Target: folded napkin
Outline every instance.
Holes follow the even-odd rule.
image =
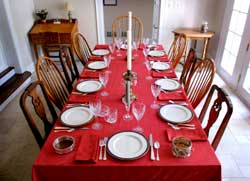
[[[71,94],[69,97],[67,102],[70,103],[89,103],[89,101],[94,100],[98,97],[97,96],[93,94],[86,95],[80,94]]]
[[[165,55],[161,57],[158,57],[148,56],[149,61],[150,60],[155,61],[168,62],[169,60],[167,55],[165,53]]]
[[[100,45],[96,45],[94,49],[96,50],[97,49],[109,49],[109,45],[105,44],[98,44]]]
[[[80,74],[80,78],[98,78],[99,76],[99,72],[85,71],[84,71]]]
[[[99,140],[97,135],[92,135],[86,134],[88,135],[82,135],[80,139],[79,145],[75,156],[75,160],[77,161],[91,163],[96,163],[97,159],[98,145],[98,140]]]
[[[97,56],[91,55],[88,60],[91,61],[103,61],[103,56]]]
[[[159,96],[158,95],[158,100],[164,101],[167,100],[171,100],[176,101],[174,100],[178,100],[182,101],[181,100],[185,101],[186,99],[186,97],[184,93],[174,92],[166,92],[168,93],[164,92],[161,92]]]
[[[151,75],[152,73],[152,77],[157,78],[161,78],[165,76],[169,78],[177,78],[176,74],[172,71],[152,71]]]
[[[170,141],[171,142],[174,137],[178,137],[180,136],[188,138],[193,141],[206,141],[208,139],[205,133],[202,129],[203,128],[197,128],[193,130],[187,129],[174,130],[172,127],[168,126],[167,130],[165,132],[168,139],[168,141]]]

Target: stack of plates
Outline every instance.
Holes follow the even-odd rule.
[[[90,110],[89,109],[89,108],[81,106],[77,106],[64,110],[66,111],[63,111],[60,117],[60,119],[62,123],[63,124],[70,127],[76,127],[84,125],[92,121],[94,117],[94,116]]]
[[[168,122],[175,123],[183,123],[191,121],[193,117],[193,113],[191,109],[185,106],[177,104],[168,104],[163,106],[162,106],[159,111],[161,118]]]
[[[115,134],[109,138],[107,145],[107,150],[110,156],[111,156],[120,160],[134,160],[139,158],[143,156],[147,153],[148,149],[148,142],[146,138],[141,134],[136,132],[128,131],[124,131]]]
[[[98,50],[94,50],[93,49],[92,54],[98,56],[103,56],[109,54],[109,51],[105,49],[96,49]]]
[[[92,93],[97,91],[101,89],[102,85],[99,81],[95,80],[85,80],[87,81],[83,81],[79,83],[78,83],[76,87],[77,91],[85,93]]]
[[[88,68],[96,70],[100,70],[106,68],[107,66],[105,62],[103,61],[94,61],[88,64]]]
[[[180,83],[178,81],[171,79],[163,78],[165,79],[159,79],[155,81],[155,84],[159,85],[161,88],[162,89],[168,91],[174,91],[180,88]]]
[[[161,57],[165,55],[165,52],[161,50],[152,50],[154,51],[150,51],[148,54],[149,56],[156,57]]]

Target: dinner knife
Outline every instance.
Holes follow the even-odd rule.
[[[151,158],[151,160],[155,160],[155,158],[153,146],[153,137],[151,133],[150,132],[149,138],[149,142],[151,150],[150,160]]]

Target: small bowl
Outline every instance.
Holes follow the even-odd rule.
[[[172,142],[172,152],[174,156],[184,158],[189,157],[191,154],[192,147],[192,143],[190,139],[183,137],[175,137]]]
[[[61,154],[65,154],[70,152],[74,149],[75,143],[75,141],[73,137],[71,136],[63,135],[65,136],[61,136],[55,139],[53,143],[53,147],[56,153]]]

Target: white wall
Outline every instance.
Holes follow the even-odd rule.
[[[180,4],[178,5],[168,4],[169,0],[165,2],[166,6],[161,15],[165,22],[163,22],[165,31],[162,33],[162,37],[159,42],[165,45],[166,50],[168,50],[171,43],[173,39],[173,35],[172,31],[177,28],[182,27],[200,27],[203,20],[208,21],[209,25],[209,30],[214,31],[215,35],[210,42],[208,54],[214,58],[216,54],[219,38],[219,31],[220,31],[224,13],[224,9],[226,0],[219,0],[221,1],[213,0],[179,0]],[[198,42],[198,51],[200,51],[203,46],[202,42]]]
[[[97,42],[97,33],[96,22],[95,5],[95,1],[93,0],[41,0],[34,0],[35,8],[36,9],[47,9],[49,13],[48,14],[48,18],[68,18],[66,10],[64,8],[66,2],[71,2],[75,10],[71,13],[73,14],[73,18],[78,18],[79,30],[85,36],[91,47],[93,47]]]
[[[111,33],[112,29],[112,22],[117,16],[126,15],[128,14],[128,11],[132,11],[133,15],[141,18],[143,22],[144,26],[144,37],[152,37],[152,28],[153,14],[153,10],[154,0],[145,0],[141,1],[129,0],[118,0],[117,2],[117,6],[104,6],[104,18],[105,28],[105,32],[110,31]]]

